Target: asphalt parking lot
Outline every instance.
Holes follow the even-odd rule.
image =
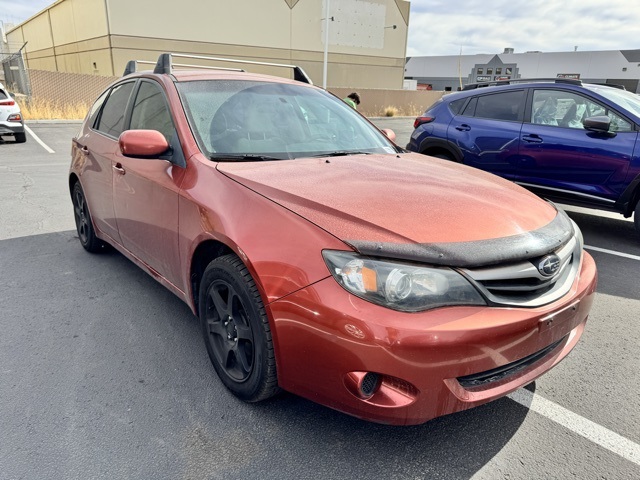
[[[599,271],[598,293],[583,339],[565,361],[527,388],[480,408],[440,418],[417,427],[391,427],[363,422],[287,393],[257,406],[241,403],[222,386],[209,362],[196,320],[186,305],[118,253],[87,254],[77,241],[67,183],[70,141],[80,125],[72,123],[34,123],[29,125],[45,146],[29,136],[26,144],[0,143],[0,479],[99,479],[103,478],[170,479],[326,479],[625,479],[640,478],[640,282],[640,236],[633,230],[633,223],[618,216],[570,208],[569,213],[582,229],[589,252],[595,257]],[[395,129],[399,145],[406,145],[413,119],[375,119],[379,127]]]

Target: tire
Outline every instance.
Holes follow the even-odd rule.
[[[279,392],[273,343],[267,315],[255,283],[246,267],[236,255],[227,255],[213,260],[204,272],[199,291],[199,314],[203,336],[210,359],[223,384],[237,397],[247,402],[257,402],[271,397]]]
[[[453,157],[445,153],[438,153],[430,156],[437,158],[450,161],[454,161]]]
[[[25,143],[27,139],[26,137],[26,133],[24,132],[20,133],[16,133],[14,134],[14,138],[16,143]]]
[[[639,199],[636,205],[634,213],[634,221],[636,232],[640,233],[640,199]]]
[[[96,237],[94,229],[83,190],[79,182],[74,185],[72,192],[72,201],[74,209],[74,216],[79,240],[84,249],[92,253],[96,253],[105,250],[106,244]]]

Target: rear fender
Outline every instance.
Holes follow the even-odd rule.
[[[433,155],[444,151],[451,155],[456,162],[463,163],[464,156],[458,146],[448,140],[436,138],[427,138],[423,143],[422,141],[420,152],[427,155]]]

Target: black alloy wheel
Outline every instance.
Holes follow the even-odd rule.
[[[227,388],[240,398],[249,402],[260,401],[275,395],[278,391],[274,349],[267,316],[256,285],[247,269],[236,255],[226,255],[211,262],[205,271],[200,286],[199,310],[203,334],[209,356],[218,375]]]
[[[104,250],[105,245],[101,240],[96,237],[92,222],[86,201],[83,190],[79,182],[74,185],[72,193],[72,199],[74,210],[74,215],[78,236],[81,244],[88,252],[95,253]]]

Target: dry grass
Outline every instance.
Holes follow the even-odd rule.
[[[388,106],[383,109],[383,116],[388,117],[393,117],[398,115],[399,113],[399,109],[394,106]]]
[[[59,119],[66,120],[79,120],[84,119],[91,105],[85,102],[67,103],[63,103],[35,97],[28,100],[20,102],[21,111],[23,116],[26,120],[55,120]]]
[[[424,107],[413,104],[410,104],[403,107],[398,107],[391,105],[381,108],[377,106],[374,107],[373,111],[364,112],[367,116],[390,117],[402,116],[413,117],[420,116],[424,111]]]
[[[423,114],[425,110],[425,106],[419,106],[412,103],[410,103],[403,111],[403,115],[415,117]]]

